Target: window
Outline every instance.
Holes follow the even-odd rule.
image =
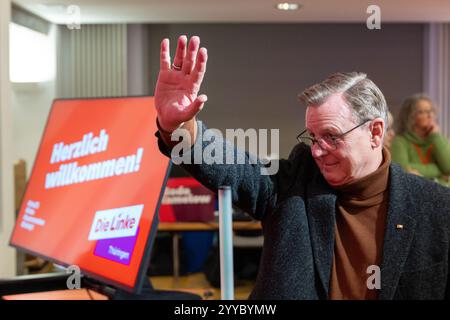
[[[42,82],[51,80],[55,78],[56,59],[55,56],[54,44],[50,35],[38,32],[14,23],[10,23],[10,78],[11,82],[25,83],[30,82]]]

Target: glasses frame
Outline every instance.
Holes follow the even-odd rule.
[[[326,143],[323,139],[322,137],[318,139],[308,136],[303,136],[307,131],[307,129],[303,130],[300,134],[298,134],[296,138],[300,143],[305,142],[300,139],[306,139],[311,141],[311,143],[310,147],[312,147],[316,144],[318,144],[321,149],[333,151],[337,149],[337,142],[344,136],[348,134],[358,128],[362,126],[368,122],[374,120],[372,119],[365,119],[363,122],[343,133],[338,135],[331,135],[332,140],[331,138],[332,143]],[[324,147],[322,143],[325,143],[325,145],[330,145],[330,147]]]

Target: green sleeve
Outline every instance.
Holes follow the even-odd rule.
[[[429,178],[436,178],[441,176],[442,174],[437,164],[433,163],[426,164],[418,163],[411,163],[410,166],[413,170],[414,169],[418,170],[420,174],[424,177]]]
[[[433,145],[432,154],[439,168],[443,175],[450,175],[450,142],[446,137],[442,135],[437,133],[432,133],[434,134],[430,134],[430,140]]]
[[[427,164],[423,164],[419,162],[413,162],[408,155],[409,143],[406,139],[401,136],[396,136],[393,141],[391,147],[391,151],[392,161],[396,162],[402,166],[406,171],[409,168],[415,169],[423,176],[427,178],[432,178],[439,177],[442,175],[441,171],[437,165],[433,163]]]

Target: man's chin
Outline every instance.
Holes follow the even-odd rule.
[[[332,186],[338,186],[343,184],[346,182],[344,177],[340,177],[335,174],[332,173],[322,172],[323,175],[328,184]]]

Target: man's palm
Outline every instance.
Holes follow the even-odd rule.
[[[164,130],[173,131],[183,123],[193,118],[200,111],[207,99],[205,95],[198,96],[198,92],[200,88],[206,68],[207,54],[205,48],[199,49],[199,41],[198,37],[193,37],[189,43],[188,51],[186,54],[185,44],[186,38],[180,37],[174,62],[175,68],[171,68],[169,50],[169,42],[165,38],[161,44],[161,67],[155,92],[155,104],[157,109],[159,121]]]

